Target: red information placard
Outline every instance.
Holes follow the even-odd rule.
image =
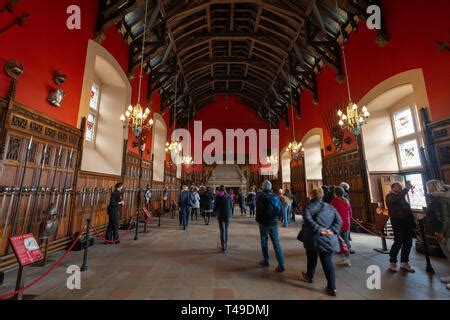
[[[152,214],[147,208],[143,207],[142,210],[145,215],[148,219],[152,218]]]
[[[39,246],[32,233],[27,234],[9,237],[9,240],[12,246],[14,252],[19,263],[23,267],[32,264],[43,259],[43,256],[40,250]]]

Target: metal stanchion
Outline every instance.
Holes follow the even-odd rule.
[[[136,213],[135,230],[135,235],[134,240],[137,241],[138,239],[139,222],[139,208],[138,208]]]
[[[424,251],[426,259],[427,266],[426,267],[426,272],[433,274],[435,273],[435,272],[431,264],[429,253],[428,241],[427,240],[425,230],[425,218],[418,220],[419,227],[422,239],[424,246]]]
[[[90,241],[90,230],[92,221],[91,219],[87,219],[87,226],[85,242],[84,254],[83,259],[83,263],[81,268],[81,272],[84,272],[88,270],[87,260],[88,258],[88,249]]]

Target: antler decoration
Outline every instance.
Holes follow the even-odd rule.
[[[343,143],[351,144],[351,141],[345,137],[345,133],[343,129],[338,125],[336,120],[337,118],[337,114],[338,110],[345,109],[346,103],[338,103],[333,106],[325,113],[323,117],[323,121],[328,132],[331,137],[336,151],[339,151],[343,149]],[[332,148],[330,146],[328,149]]]

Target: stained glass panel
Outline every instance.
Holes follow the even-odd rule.
[[[98,106],[100,95],[100,90],[99,86],[95,83],[94,82],[91,89],[90,98],[90,108],[94,110],[98,110]]]
[[[398,138],[406,136],[415,133],[415,128],[413,118],[413,116],[410,108],[394,113],[394,118],[396,134]]]
[[[400,157],[402,168],[406,168],[417,167],[421,166],[421,164],[418,146],[417,140],[411,140],[403,143],[400,143],[399,146]]]
[[[96,118],[94,114],[90,113],[89,113],[87,121],[86,136],[86,140],[93,142],[94,141],[95,131],[95,122]]]

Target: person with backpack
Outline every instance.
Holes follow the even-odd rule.
[[[225,188],[222,184],[219,189],[219,193],[217,194],[216,199],[214,206],[214,210],[216,213],[218,219],[220,230],[220,235],[222,252],[226,253],[228,249],[228,229],[229,225],[232,215],[232,202],[231,197],[225,192]]]
[[[214,196],[212,192],[210,187],[207,187],[205,191],[201,194],[201,206],[205,223],[205,225],[209,225],[210,224],[211,214],[213,211]]]
[[[256,202],[256,220],[259,224],[261,244],[263,259],[259,264],[264,267],[269,267],[269,261],[268,238],[270,238],[272,242],[278,263],[278,265],[275,271],[281,273],[285,271],[285,257],[279,240],[278,227],[281,214],[281,203],[280,199],[272,190],[272,185],[270,181],[267,180],[262,183],[262,191],[258,196]]]
[[[344,189],[341,187],[335,187],[335,198],[331,201],[331,205],[336,209],[340,216],[343,222],[340,231],[340,235],[350,250],[350,243],[349,238],[352,213],[352,208],[349,200],[344,197]],[[351,265],[349,257],[349,252],[343,253],[341,251],[341,261],[337,264],[344,266],[350,267]]]
[[[307,204],[303,213],[304,224],[298,238],[303,242],[307,257],[307,273],[303,272],[300,279],[305,282],[309,283],[313,283],[318,257],[320,259],[327,281],[327,293],[332,296],[337,296],[335,271],[333,263],[333,254],[340,250],[338,235],[341,229],[342,221],[339,215],[333,206],[323,201],[324,194],[323,189],[318,188],[311,191],[311,201]]]
[[[189,219],[189,213],[191,209],[192,205],[192,198],[188,186],[184,185],[182,188],[182,192],[180,193],[179,198],[178,205],[180,209],[180,226],[182,225],[184,231],[188,227]]]
[[[192,186],[191,198],[192,196],[192,203],[191,216],[192,222],[194,219],[194,214],[197,221],[198,219],[198,213],[200,209],[200,196],[198,192],[198,188],[194,186],[193,188]]]

